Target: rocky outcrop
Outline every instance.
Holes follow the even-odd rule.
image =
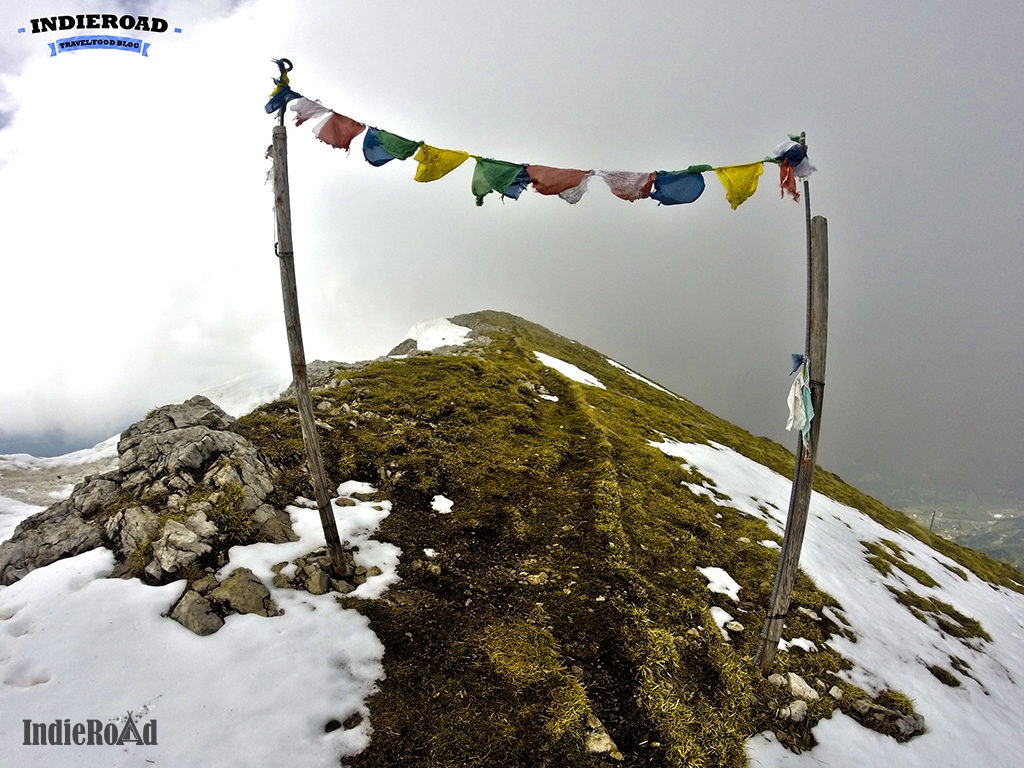
[[[260,541],[279,542],[294,540],[289,515],[265,502],[274,487],[270,471],[253,446],[235,431],[237,421],[206,398],[198,395],[183,403],[161,407],[123,432],[118,444],[119,470],[83,480],[67,499],[22,522],[11,539],[0,546],[0,583],[11,584],[35,568],[101,546],[111,546],[119,562],[114,575],[136,575],[152,583],[165,583],[180,578],[187,569],[205,565],[222,565],[228,545]]]
[[[7,585],[15,582],[36,568],[105,545],[104,532],[94,516],[107,506],[114,503],[118,493],[119,473],[114,472],[97,477],[89,477],[79,483],[70,497],[23,521],[18,525],[12,538],[0,544],[0,584]]]

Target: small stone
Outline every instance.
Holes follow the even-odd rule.
[[[585,748],[588,754],[606,754],[613,759],[620,761],[624,759],[622,754],[600,721],[593,713],[588,713],[586,720]]]
[[[230,611],[243,614],[252,613],[264,616],[272,616],[277,614],[277,608],[271,599],[269,591],[249,568],[239,568],[231,573],[217,588],[209,593],[208,597],[214,604],[227,607]]]
[[[337,579],[333,579],[331,583],[333,590],[343,595],[350,593],[355,589],[355,586],[343,580]]]
[[[744,631],[745,627],[739,622],[734,620],[730,620],[724,624],[724,628],[729,631],[735,633],[740,633]]]
[[[325,594],[330,590],[331,582],[329,575],[322,570],[316,569],[314,573],[309,576],[306,581],[306,587],[310,594],[317,595]]]
[[[843,693],[842,689],[837,686],[833,686],[829,691],[829,695],[833,698],[837,700],[842,700],[844,694]]]
[[[786,679],[782,675],[777,673],[772,673],[768,678],[769,683],[777,687],[782,688],[786,686]]]
[[[220,629],[224,623],[223,619],[213,611],[210,601],[205,597],[193,590],[187,590],[182,596],[168,616],[197,635],[206,636],[214,633]]]
[[[808,706],[807,702],[801,699],[796,699],[788,707],[789,713],[788,717],[792,721],[797,723],[801,722],[806,718],[808,711]]]
[[[804,679],[794,672],[789,672],[787,678],[790,691],[795,697],[809,701],[816,701],[820,699],[820,694],[809,685]]]
[[[287,588],[292,588],[292,583],[283,573],[275,573],[272,580],[273,587],[282,589]]]
[[[217,587],[219,583],[216,578],[210,575],[204,575],[204,576],[192,582],[191,588],[200,594],[205,595]]]
[[[902,737],[909,738],[925,731],[925,718],[921,715],[916,713],[911,715],[905,715],[896,721],[896,726],[899,733]]]

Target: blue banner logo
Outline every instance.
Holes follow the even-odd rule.
[[[150,44],[138,38],[132,38],[96,35],[88,35],[75,37],[59,39],[55,42],[48,44],[51,51],[51,57],[61,53],[86,49],[110,49],[136,53],[146,56]]]

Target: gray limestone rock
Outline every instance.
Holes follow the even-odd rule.
[[[0,584],[7,585],[13,583],[35,568],[44,566],[63,558],[71,557],[104,544],[104,530],[94,519],[99,510],[114,502],[118,494],[119,473],[115,471],[100,475],[89,476],[77,484],[70,497],[22,521],[17,527],[11,539],[0,544]]]
[[[216,534],[216,527],[206,519],[205,515],[197,514],[189,518],[184,523],[169,519],[164,525],[160,537],[152,542],[152,559],[145,569],[146,573],[159,581],[166,575],[175,575],[184,567],[195,563],[204,555],[212,551],[211,541]]]
[[[254,447],[235,431],[237,421],[206,398],[198,395],[180,404],[162,406],[123,432],[118,443],[119,470],[83,479],[68,498],[23,521],[10,540],[0,545],[0,583],[10,584],[34,569],[103,545],[111,546],[123,566],[148,539],[156,538],[144,575],[151,581],[162,582],[185,566],[203,559],[221,543],[209,517],[217,500],[230,492],[235,505],[230,514],[249,516],[254,524],[252,540],[278,543],[295,540],[288,513],[265,502],[274,487],[269,470]],[[203,498],[195,498],[197,489],[213,489]],[[158,531],[158,519],[172,517]],[[119,566],[119,575],[127,575],[128,568]],[[121,509],[126,499],[138,502]]]
[[[590,712],[587,716],[585,724],[585,749],[588,754],[601,754],[606,755],[618,761],[622,761],[624,757],[601,722],[594,714]]]
[[[789,689],[793,696],[806,701],[816,701],[820,699],[820,694],[813,688],[799,675],[793,672],[789,672],[787,678]]]
[[[250,569],[242,567],[234,571],[215,589],[209,592],[207,596],[213,605],[229,612],[245,614],[252,613],[263,616],[277,616],[278,610],[272,599],[269,591]]]
[[[148,539],[156,535],[159,525],[159,516],[146,506],[134,506],[116,513],[110,517],[104,527],[105,533],[118,551],[125,554],[132,553]]]
[[[224,623],[223,619],[213,611],[211,602],[194,590],[188,589],[182,596],[169,614],[170,617],[197,635],[204,636],[212,634],[219,630]]]

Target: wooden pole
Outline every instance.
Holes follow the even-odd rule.
[[[764,675],[770,674],[791,600],[808,514],[821,420],[826,361],[828,306],[828,265],[827,220],[820,216],[810,218],[809,198],[806,198],[808,225],[808,292],[806,354],[809,359],[809,385],[814,416],[811,422],[808,445],[804,446],[802,437],[798,440],[797,459],[784,539],[770,605],[756,662]],[[804,195],[808,195],[808,184],[804,181]]]
[[[279,258],[285,318],[295,393],[303,441],[325,538],[335,575],[342,576],[349,575],[333,511],[315,426],[314,416],[308,384],[299,313],[293,253],[287,159],[287,139],[285,126],[274,125],[272,137],[273,173],[277,240],[276,251]]]

